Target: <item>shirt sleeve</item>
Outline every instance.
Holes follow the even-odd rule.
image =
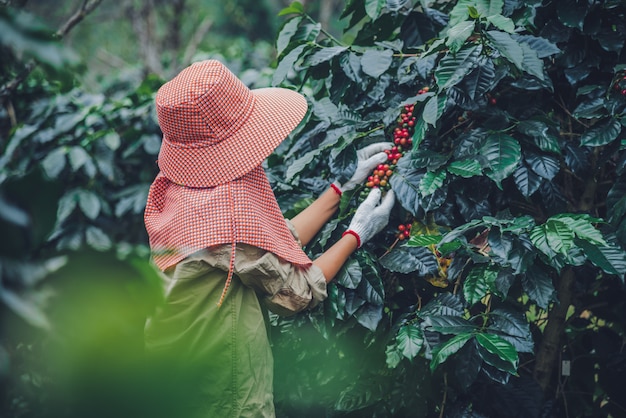
[[[321,269],[314,265],[304,268],[293,264],[280,258],[274,254],[263,249],[248,244],[238,243],[235,258],[234,272],[246,286],[253,289],[260,295],[268,309],[281,316],[288,316],[309,308],[313,308],[327,297],[327,289],[326,280]],[[180,264],[184,264],[193,259],[200,259],[209,268],[215,268],[227,272],[229,268],[231,245],[225,244],[200,251]],[[297,242],[300,243],[296,230],[290,222],[286,220],[289,228]],[[194,276],[193,271],[184,274]]]
[[[304,268],[292,264],[279,258],[274,254],[252,246],[239,244],[235,261],[235,272],[244,284],[255,289],[263,295],[264,301],[270,310],[278,315],[289,316],[308,308],[312,308],[316,306],[327,297],[327,291],[326,280],[320,268],[314,265]],[[295,239],[300,243],[296,230],[287,219],[287,224]]]

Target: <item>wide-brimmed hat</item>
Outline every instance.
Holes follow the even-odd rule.
[[[158,159],[159,167],[163,175],[175,183],[190,187],[211,187],[231,181],[242,176],[260,164],[287,136],[301,121],[307,110],[307,100],[297,92],[282,88],[270,88],[250,89],[219,61],[209,60],[195,63],[183,70],[158,90],[155,101],[159,125],[164,135]]]

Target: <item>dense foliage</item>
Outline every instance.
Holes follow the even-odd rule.
[[[355,254],[329,287],[329,299],[317,309],[291,318],[272,317],[277,413],[282,417],[325,416],[621,416],[626,410],[621,374],[626,366],[623,344],[626,315],[623,280],[626,269],[626,159],[623,130],[626,104],[626,7],[619,1],[466,0],[436,3],[383,0],[350,0],[342,15],[345,30],[341,37],[331,35],[297,2],[281,12],[283,22],[276,42],[277,62],[272,83],[304,91],[311,108],[300,128],[267,160],[267,171],[286,216],[292,216],[337,179],[347,179],[355,167],[356,149],[375,141],[397,142],[388,162],[363,187],[343,197],[339,213],[306,250],[315,257],[342,235],[357,204],[375,182],[396,192],[397,200],[389,227]],[[154,272],[149,268],[142,216],[147,189],[155,173],[160,137],[152,106],[154,92],[163,80],[150,75],[139,84],[121,79],[96,92],[76,86],[77,57],[43,24],[9,7],[0,6],[0,104],[0,225],[4,238],[0,248],[2,327],[0,342],[1,411],[2,416],[37,417],[72,415],[65,401],[81,400],[86,409],[106,407],[122,416],[119,402],[138,393],[129,387],[140,341],[142,319],[158,300]]]
[[[295,330],[312,326],[337,342],[342,364],[329,367],[285,377],[287,387],[313,391],[312,386],[333,387],[326,399],[336,410],[382,416],[425,416],[443,412],[450,415],[538,416],[544,411],[549,414],[576,414],[623,413],[616,370],[625,366],[621,345],[624,319],[623,287],[626,259],[624,116],[626,106],[624,5],[618,2],[463,1],[433,5],[371,0],[352,0],[341,16],[349,21],[341,40],[328,35],[297,2],[282,12],[287,17],[277,40],[279,60],[273,83],[301,88],[311,100],[311,110],[300,130],[270,164],[284,208],[293,207],[293,191],[300,191],[299,207],[335,178],[346,178],[355,166],[355,149],[374,141],[394,141],[402,152],[388,179],[399,200],[388,230],[356,253],[329,289],[330,298],[323,308],[306,317],[279,322],[279,329]],[[340,236],[367,185],[342,199],[341,212],[308,249],[315,256]],[[324,354],[306,351],[308,340],[294,362],[324,364]],[[411,146],[397,143],[402,126],[410,131]],[[411,225],[409,240],[399,240],[397,227],[406,230]],[[332,378],[338,367],[352,372]],[[415,122],[409,125],[405,114],[410,110]],[[333,400],[332,389],[341,391]]]

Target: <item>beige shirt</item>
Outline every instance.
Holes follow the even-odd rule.
[[[274,254],[248,244],[238,243],[236,251],[234,267],[234,274],[239,277],[243,284],[255,290],[269,310],[281,316],[289,316],[306,309],[315,307],[327,297],[326,280],[320,268],[314,265],[307,268],[301,268],[279,258]],[[201,250],[188,257],[166,272],[166,300],[169,292],[174,286],[176,281],[204,275],[215,269],[228,272],[231,253],[231,244],[226,244]],[[293,225],[287,219],[287,224],[295,239],[300,244],[299,238]]]

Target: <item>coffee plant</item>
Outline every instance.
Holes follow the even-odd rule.
[[[371,187],[392,188],[398,199],[388,228],[356,252],[329,287],[329,299],[316,310],[293,318],[275,319],[276,357],[281,359],[277,377],[277,403],[284,416],[299,415],[290,405],[308,406],[312,417],[323,411],[352,416],[557,416],[622,415],[626,409],[618,373],[626,366],[623,342],[626,226],[625,75],[626,6],[620,1],[465,0],[433,2],[350,0],[341,15],[345,25],[341,39],[325,31],[297,1],[280,13],[286,17],[276,41],[278,58],[272,84],[301,90],[310,100],[310,110],[298,130],[268,161],[267,167],[281,205],[288,215],[294,214],[335,180],[346,180],[356,167],[356,149],[373,142],[390,141],[389,162],[375,170],[362,187],[343,195],[338,214],[307,248],[313,258],[337,240],[345,229],[353,212]],[[329,337],[327,346],[319,346],[319,335]]]

